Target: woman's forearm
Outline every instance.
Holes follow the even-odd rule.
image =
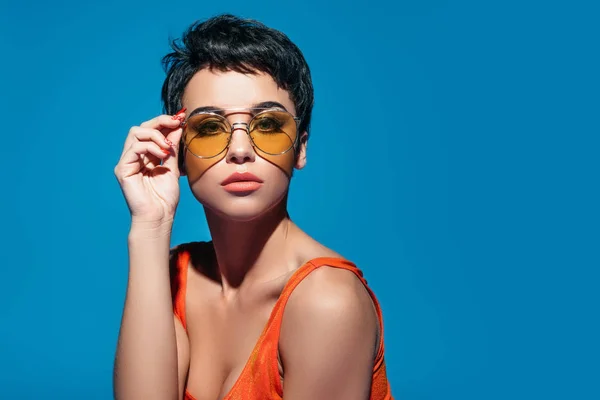
[[[119,400],[136,399],[178,399],[177,360],[177,348],[172,306],[169,273],[169,257],[171,225],[167,223],[156,226],[139,225],[133,224],[128,238],[129,258],[129,274],[126,298],[117,348],[114,375],[114,384],[115,398]]]

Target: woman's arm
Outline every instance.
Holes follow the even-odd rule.
[[[170,221],[162,224],[152,226],[132,225],[128,240],[129,244],[129,277],[125,304],[117,348],[114,373],[115,399],[181,399],[189,360],[189,353],[186,333],[179,321],[175,321],[172,306],[169,270],[169,249],[171,226]]]
[[[120,159],[114,171],[130,211],[132,219],[128,240],[129,258],[129,276],[125,304],[117,348],[114,371],[114,395],[117,400],[142,399],[177,399],[182,397],[182,383],[178,383],[178,377],[187,374],[188,354],[187,339],[174,321],[170,283],[169,250],[173,219],[179,200],[179,173],[177,157],[181,134],[181,122],[184,117],[183,110],[173,116],[161,115],[131,128],[125,141]]]
[[[311,273],[294,291],[285,308],[280,337],[280,353],[283,365],[284,379],[283,388],[285,400],[309,399],[314,400],[368,400],[370,392],[374,362],[377,350],[378,338],[378,319],[372,300],[361,282],[352,272],[331,268],[321,268]]]

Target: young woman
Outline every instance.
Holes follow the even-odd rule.
[[[283,34],[254,21],[223,15],[192,26],[164,59],[167,74],[162,93],[166,113],[130,129],[115,172],[132,215],[128,242],[130,262],[128,286],[115,363],[114,386],[116,399],[229,399],[342,400],[392,399],[385,371],[382,320],[379,304],[355,265],[311,238],[290,220],[286,209],[288,190],[293,170],[303,168],[307,161],[307,144],[313,99],[313,89],[309,69],[300,50]],[[203,205],[213,241],[188,243],[170,250],[170,236],[179,196],[179,177],[184,174],[196,199]]]

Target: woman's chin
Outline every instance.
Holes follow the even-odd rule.
[[[263,204],[262,202],[250,201],[245,201],[245,199],[239,199],[232,201],[228,201],[227,204],[211,204],[203,203],[206,211],[212,213],[216,216],[230,221],[241,222],[247,222],[259,219],[264,216],[276,207],[280,202],[279,200],[271,204]]]
[[[238,222],[248,222],[259,219],[263,214],[264,216],[264,211],[262,212],[254,210],[239,210],[241,209],[233,210],[224,210],[222,209],[218,210],[212,209],[213,212],[221,218],[231,221]]]

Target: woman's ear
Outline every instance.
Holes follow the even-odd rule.
[[[295,169],[301,169],[305,167],[307,160],[307,146],[308,134],[307,132],[303,132],[300,138],[297,153],[295,165]]]

